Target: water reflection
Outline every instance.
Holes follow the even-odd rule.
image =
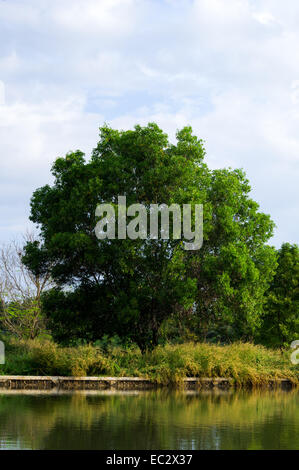
[[[133,392],[129,393],[109,392],[42,393],[38,392],[0,392],[0,448],[59,449],[257,449],[299,449],[299,413],[298,409],[299,393],[295,390],[287,392],[280,391],[183,393],[162,390],[155,392]]]

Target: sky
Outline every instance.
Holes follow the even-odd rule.
[[[98,128],[106,122],[115,128],[124,129],[154,121],[175,141],[175,131],[190,124],[195,134],[204,140],[207,153],[206,161],[210,168],[244,168],[252,187],[251,195],[260,205],[260,210],[270,214],[276,224],[275,235],[269,242],[278,247],[283,242],[298,243],[299,171],[299,2],[294,0],[137,0],[0,0],[0,243],[10,242],[29,228],[30,197],[35,189],[52,182],[50,169],[54,159],[78,148],[89,157],[98,140]]]

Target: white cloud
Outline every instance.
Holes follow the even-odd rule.
[[[28,27],[38,23],[39,19],[40,13],[36,8],[36,3],[31,1],[25,2],[21,0],[13,0],[11,1],[1,1],[0,10],[0,21],[4,23],[17,25],[18,26],[24,26]]]
[[[0,81],[0,107],[3,106],[4,106],[5,102],[5,86],[3,81]]]
[[[55,2],[55,6],[52,10],[52,19],[61,26],[77,33],[84,32],[88,34],[95,32],[107,34],[111,33],[117,36],[130,32],[134,23],[136,4],[136,0],[83,0],[72,0],[71,8],[68,2]]]
[[[258,13],[253,13],[253,18],[257,20],[259,22],[264,25],[268,25],[272,23],[276,23],[277,21],[271,13],[267,12],[256,12]]]
[[[12,231],[24,225],[29,210],[28,201],[33,189],[50,181],[50,166],[54,158],[78,147],[88,154],[97,141],[97,127],[105,121],[124,129],[138,123],[145,124],[149,121],[156,121],[174,138],[176,128],[191,124],[196,134],[206,140],[208,163],[213,167],[244,167],[253,186],[253,195],[260,203],[262,209],[272,214],[277,225],[276,244],[286,239],[294,243],[299,237],[293,218],[299,208],[297,184],[299,177],[299,138],[298,134],[299,104],[299,34],[297,26],[299,3],[294,0],[282,3],[278,0],[185,0],[74,0],[70,3],[66,0],[11,0],[0,4],[0,179],[1,239],[8,239]]]
[[[15,50],[12,50],[9,54],[9,55],[1,57],[0,60],[0,70],[5,70],[7,74],[7,72],[12,73],[16,72],[17,69],[20,64],[19,59],[17,55]]]
[[[0,239],[6,240],[15,236],[29,225],[28,219],[29,213],[29,202],[33,191],[38,187],[51,182],[50,168],[55,158],[77,148],[85,149],[89,154],[95,145],[98,126],[103,120],[103,116],[95,113],[88,113],[84,112],[85,100],[80,96],[67,97],[64,101],[43,101],[38,105],[25,103],[3,104],[0,108],[0,210],[1,214],[0,229]]]

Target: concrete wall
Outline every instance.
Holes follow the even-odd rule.
[[[107,389],[122,390],[149,390],[162,386],[150,380],[136,377],[64,377],[42,376],[0,376],[0,389],[41,390],[49,390],[53,389],[68,390],[103,390]],[[228,389],[235,386],[233,380],[228,378],[185,378],[182,383],[177,385],[187,390],[210,389]],[[269,381],[266,385],[267,388],[282,388],[287,389],[293,386],[292,382],[278,379]]]

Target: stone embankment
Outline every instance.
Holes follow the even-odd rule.
[[[0,389],[19,390],[51,390],[53,389],[64,390],[148,390],[155,389],[162,386],[149,379],[135,377],[66,377],[44,376],[0,376]],[[235,386],[234,381],[228,378],[185,378],[179,385],[187,390],[218,390],[225,390]],[[274,379],[263,385],[269,388],[279,388],[288,389],[293,387],[292,381],[282,379]]]

